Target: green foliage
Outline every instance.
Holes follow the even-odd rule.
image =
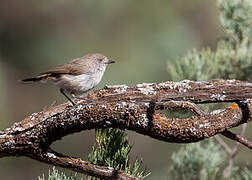
[[[230,179],[233,180],[251,180],[252,178],[252,171],[246,167],[243,169],[243,170],[235,174],[233,172],[233,176],[230,176]]]
[[[217,76],[218,72],[218,69],[224,69],[221,71],[226,71],[226,67],[223,68],[222,63],[227,59],[231,57],[234,52],[230,52],[231,48],[225,42],[221,42],[218,47],[216,53],[213,53],[209,48],[198,51],[194,49],[193,50],[188,52],[188,53],[185,57],[178,59],[173,64],[169,64],[168,67],[168,72],[172,80],[180,80],[184,79],[197,80],[207,80],[211,78],[212,77]]]
[[[220,13],[220,17],[222,25],[225,29],[224,29],[229,35],[227,40],[223,42],[223,40],[218,43],[216,51],[213,51],[209,48],[203,49],[199,51],[195,50],[189,51],[186,56],[178,59],[173,63],[169,62],[167,67],[168,73],[171,79],[174,80],[190,79],[191,80],[207,80],[216,78],[233,79],[248,80],[252,80],[252,25],[251,27],[252,19],[252,4],[250,0],[236,0],[232,1],[220,0],[218,2]]]
[[[125,132],[117,129],[113,129],[112,128],[108,129],[102,129],[96,130],[96,144],[92,147],[92,151],[90,153],[88,157],[88,159],[91,163],[102,166],[107,166],[115,168],[117,170],[122,170],[125,172],[138,177],[143,178],[149,175],[146,171],[147,170],[142,171],[140,170],[142,165],[142,160],[135,160],[131,166],[130,161],[129,154],[130,152],[132,147],[133,146],[128,143],[128,138]]]
[[[185,57],[177,59],[174,63],[169,63],[167,69],[168,67],[168,73],[172,80],[180,80],[184,79],[197,80],[205,80],[220,78],[229,79],[252,80],[252,45],[247,42],[243,41],[241,44],[237,44],[237,48],[235,49],[231,46],[229,42],[224,41],[220,41],[215,52],[213,52],[210,48],[204,49],[200,51],[195,50],[189,51]]]
[[[73,175],[67,176],[69,175],[67,175],[63,172],[60,173],[54,166],[51,172],[49,169],[49,172],[47,180],[77,180],[77,179],[81,180],[84,178],[77,178],[77,173]],[[45,176],[43,173],[42,177],[38,177],[39,180],[46,180]]]
[[[207,141],[208,142],[195,143],[183,146],[180,150],[172,155],[172,164],[169,169],[169,173],[168,175],[169,179],[178,180],[191,180],[200,179],[202,180],[215,179],[221,176],[220,167],[224,162],[226,154],[223,152],[219,145],[215,143],[211,140]]]
[[[230,37],[231,36],[234,40],[242,42],[244,38],[250,37],[250,41],[251,40],[252,32],[252,27],[251,25],[252,21],[251,16],[252,18],[252,1],[250,0],[234,0],[230,1],[224,0],[217,0],[220,13],[220,21],[222,25],[225,29],[225,33],[226,31]]]

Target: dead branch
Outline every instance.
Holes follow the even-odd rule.
[[[112,168],[96,166],[77,158],[62,155],[50,149],[50,145],[55,141],[69,134],[89,129],[106,128],[110,127],[131,130],[144,135],[167,142],[182,143],[196,142],[220,133],[249,147],[250,143],[245,143],[244,139],[228,134],[227,129],[246,123],[252,120],[252,83],[244,82],[233,80],[217,80],[206,82],[195,82],[186,80],[179,82],[170,82],[146,84],[139,84],[133,87],[121,86],[108,86],[104,89],[94,92],[86,97],[76,100],[76,106],[67,105],[67,103],[51,107],[38,113],[34,113],[22,121],[17,123],[3,131],[0,131],[0,157],[13,156],[26,156],[39,161],[66,168],[79,172],[105,179],[138,179],[120,171],[117,171]],[[210,113],[206,113],[200,110],[194,103],[208,103],[211,102],[235,102],[239,105],[234,104],[226,109],[216,110]],[[156,111],[177,108],[189,109],[196,114],[189,118],[182,119],[176,118],[168,118],[164,115]]]

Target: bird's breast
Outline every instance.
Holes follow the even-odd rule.
[[[103,75],[103,73],[90,73],[92,74],[88,74],[74,75],[68,75],[66,74],[61,76],[60,80],[57,82],[55,83],[61,88],[62,88],[69,93],[74,93],[72,94],[78,95],[82,94],[90,90],[96,86],[100,82]]]

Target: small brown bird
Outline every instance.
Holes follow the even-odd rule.
[[[39,82],[44,83],[51,82],[60,88],[60,92],[74,105],[76,104],[66,94],[70,94],[73,98],[82,94],[94,88],[101,80],[108,64],[114,63],[115,61],[110,60],[102,54],[96,53],[94,54],[89,54],[80,58],[75,59],[63,65],[56,67],[38,75],[34,77],[21,80],[23,82]]]

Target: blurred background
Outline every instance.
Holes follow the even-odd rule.
[[[2,0],[0,4],[0,115],[0,130],[4,129],[23,119],[31,113],[40,111],[57,99],[57,104],[64,102],[64,98],[53,85],[28,85],[20,84],[17,80],[29,77],[66,62],[73,58],[80,57],[88,53],[99,52],[116,61],[116,64],[111,65],[107,70],[102,81],[96,89],[102,88],[107,84],[123,84],[132,85],[142,82],[158,82],[170,80],[166,67],[179,56],[183,56],[187,51],[193,48],[209,47],[215,49],[216,43],[222,34],[219,25],[218,14],[215,1],[189,0],[166,1],[158,0],[154,1],[112,0],[104,0],[96,1],[90,0],[62,1]],[[134,145],[131,158],[142,157],[145,165],[152,173],[151,178],[165,179],[172,152],[176,151],[181,145],[158,141],[132,132],[128,132],[130,142]],[[51,166],[24,157],[14,158],[0,158],[0,169],[1,179],[9,180],[16,179],[35,179],[43,173],[47,174]],[[92,145],[95,141],[94,131],[88,131],[68,136],[53,144],[53,148],[57,151],[86,159]],[[246,153],[240,153],[239,159],[241,162],[246,159]]]

